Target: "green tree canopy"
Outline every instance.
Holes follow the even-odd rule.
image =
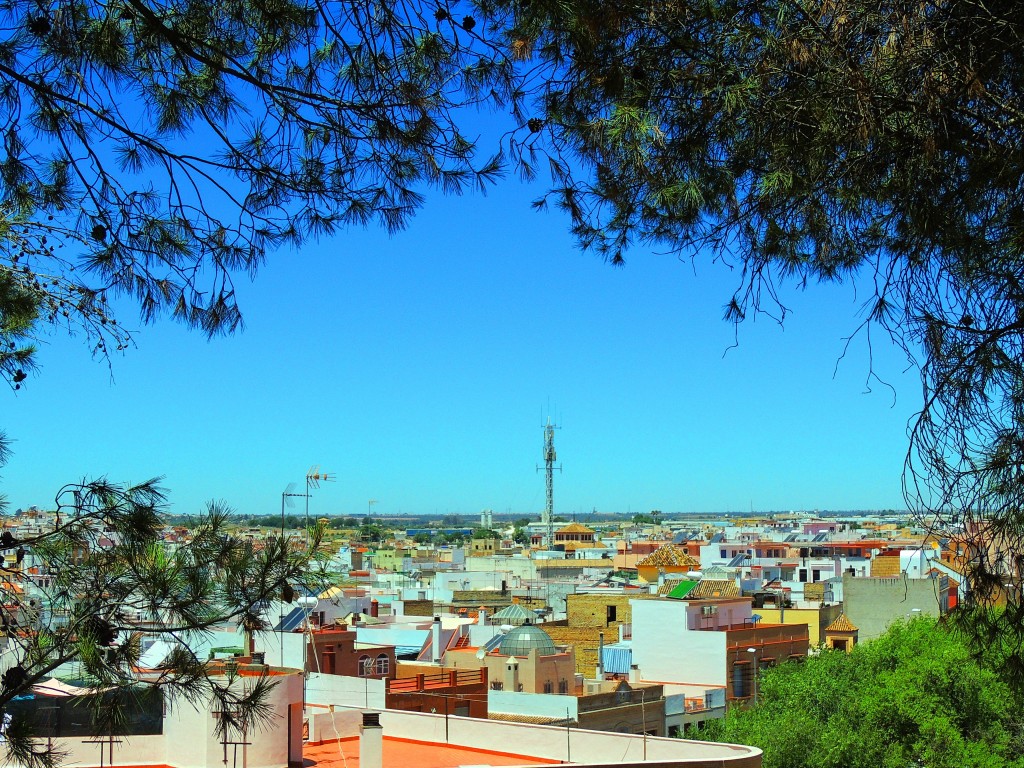
[[[850,324],[871,346],[881,338],[899,345],[921,372],[924,404],[911,426],[904,483],[907,503],[938,535],[967,535],[965,565],[972,592],[959,616],[975,627],[999,617],[975,635],[977,652],[1003,631],[1024,648],[1024,607],[1019,589],[1010,590],[1008,610],[996,615],[986,610],[1005,582],[1019,582],[1024,539],[1024,151],[1021,104],[1024,93],[1024,31],[1018,2],[896,0],[706,0],[678,3],[497,0],[509,45],[528,56],[541,86],[530,93],[535,132],[510,146],[524,163],[551,160],[552,186],[537,206],[555,205],[567,213],[580,244],[620,264],[632,245],[656,246],[685,258],[719,259],[736,268],[739,287],[725,302],[724,317],[737,323],[756,311],[787,316],[777,289],[784,283],[806,287],[818,281],[853,281],[863,299],[862,319]],[[1008,662],[1024,681],[1024,660],[1019,653]]]
[[[537,205],[561,208],[580,244],[619,264],[638,242],[694,259],[699,253],[735,266],[740,280],[723,311],[733,323],[759,311],[785,316],[778,285],[855,279],[865,300],[859,329],[871,345],[881,334],[902,347],[921,372],[924,400],[911,431],[905,479],[907,503],[943,536],[967,531],[969,596],[962,617],[982,625],[990,597],[1009,594],[1008,609],[977,634],[977,651],[1003,632],[1024,649],[1024,601],[1001,586],[1021,577],[1016,555],[1024,550],[1024,198],[1021,114],[1024,42],[1017,2],[874,0],[711,0],[654,4],[632,0],[477,0],[458,9],[447,1],[381,4],[363,0],[0,1],[0,120],[6,147],[0,167],[0,348],[0,375],[16,384],[32,369],[32,337],[44,323],[84,334],[99,356],[131,345],[131,335],[115,316],[113,296],[130,296],[146,321],[164,313],[208,334],[231,331],[242,323],[233,281],[256,270],[270,250],[356,225],[404,226],[431,188],[454,194],[495,180],[507,159],[527,179],[546,169],[551,181]],[[478,104],[502,109],[510,119],[495,152],[480,152],[460,122]],[[1008,661],[1024,682],[1024,652]]]
[[[7,530],[0,544],[0,551],[17,556],[16,564],[4,567],[0,629],[8,662],[0,681],[0,713],[13,714],[2,746],[7,762],[34,767],[59,764],[60,754],[35,737],[29,711],[8,709],[6,705],[52,675],[67,674],[69,663],[98,690],[112,689],[111,696],[91,697],[91,712],[97,733],[118,733],[134,689],[160,690],[168,701],[200,702],[212,698],[235,711],[248,728],[258,726],[272,678],[259,676],[250,690],[240,693],[231,676],[215,675],[191,647],[214,629],[233,625],[249,634],[266,627],[266,606],[304,584],[317,590],[327,582],[326,562],[318,553],[321,530],[313,529],[308,547],[295,547],[285,538],[268,538],[261,547],[229,534],[230,510],[213,503],[193,524],[187,539],[168,546],[163,539],[164,492],[155,481],[127,486],[100,481],[65,486],[57,495],[53,522],[23,538]],[[143,634],[166,640],[174,649],[162,663],[156,676],[140,672]],[[22,564],[26,557],[48,578],[40,585]]]
[[[757,707],[732,710],[723,721],[713,722],[706,734],[717,740],[755,745],[764,750],[764,768],[904,768],[917,765],[933,768],[996,768],[1022,765],[1019,700],[999,673],[978,663],[962,640],[929,617],[893,626],[886,635],[870,643],[856,646],[851,654],[828,650],[801,663],[787,663],[761,673]]]
[[[40,321],[84,333],[101,356],[131,343],[131,336],[114,317],[110,298],[131,296],[146,321],[165,313],[208,334],[230,332],[242,322],[233,287],[236,276],[255,272],[270,249],[334,232],[340,227],[376,223],[391,231],[402,229],[430,186],[452,194],[493,181],[500,171],[497,158],[481,158],[454,118],[459,108],[485,102],[500,103],[513,96],[510,62],[480,34],[485,25],[471,13],[458,16],[443,3],[305,2],[301,0],[186,0],[182,2],[58,0],[32,4],[6,0],[0,3],[0,127],[6,140],[0,168],[0,278],[33,296]],[[0,303],[0,333],[4,332],[11,307]],[[13,375],[0,359],[0,374]]]

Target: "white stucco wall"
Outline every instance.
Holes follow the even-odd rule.
[[[108,745],[104,743],[102,760],[100,754],[101,744],[87,743],[81,737],[53,739],[55,748],[66,754],[60,764],[67,767],[107,765],[168,766],[172,768],[216,768],[223,765],[225,747],[215,732],[217,704],[211,700],[197,707],[179,698],[168,705],[161,735],[121,737],[114,746],[112,761]],[[276,676],[276,685],[266,697],[271,710],[268,720],[244,735],[232,734],[229,740],[250,742],[237,746],[238,764],[253,768],[279,768],[301,758],[301,734],[295,714],[301,705],[302,679],[299,674]],[[240,686],[251,685],[255,678],[241,677],[234,684]],[[227,745],[228,761],[234,762],[235,745]],[[294,721],[289,729],[289,717]],[[289,743],[289,731],[293,738]]]
[[[374,709],[383,709],[385,705],[385,693],[386,681],[382,679],[311,673],[306,680],[306,701],[312,705],[358,707]]]
[[[488,712],[526,715],[530,716],[578,720],[578,700],[576,696],[570,695],[525,693],[506,691],[488,690]]]
[[[255,633],[254,644],[255,650],[265,652],[265,661],[268,665],[303,670],[305,663],[305,650],[307,639],[306,634],[295,632],[284,632],[267,631]]]
[[[517,576],[523,579],[532,579],[537,577],[535,561],[525,558],[498,556],[491,557],[474,557],[466,559],[465,568],[466,572],[493,572],[497,581],[495,586],[500,587],[500,581],[504,579],[509,582],[508,586],[512,588],[512,577]]]
[[[631,600],[633,637],[633,663],[637,665],[643,680],[672,683],[688,683],[712,686],[726,686],[726,633],[716,631],[692,631],[686,629],[687,603],[675,600]]]

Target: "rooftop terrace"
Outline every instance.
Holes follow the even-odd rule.
[[[385,738],[383,742],[383,768],[455,768],[459,766],[516,766],[560,763],[560,760],[547,760],[531,756],[438,743],[421,742],[398,738]],[[307,745],[303,750],[304,768],[360,768],[360,750],[358,737],[349,737],[339,741],[327,742],[311,746]]]

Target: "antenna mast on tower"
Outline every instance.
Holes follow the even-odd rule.
[[[544,427],[544,447],[543,451],[545,466],[546,502],[545,508],[542,518],[542,523],[545,527],[545,546],[550,549],[553,545],[554,541],[553,498],[553,473],[555,469],[562,470],[561,466],[555,467],[556,455],[553,437],[557,425],[552,425],[549,418]]]

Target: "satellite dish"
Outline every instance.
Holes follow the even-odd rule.
[[[305,596],[299,597],[296,601],[297,604],[302,607],[313,607],[319,604],[319,600],[318,597],[307,595]]]
[[[482,660],[486,657],[487,653],[486,648],[482,647],[477,650],[475,655],[478,660]]]

